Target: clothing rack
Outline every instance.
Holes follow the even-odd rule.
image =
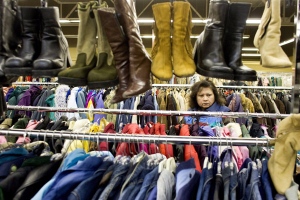
[[[294,88],[292,87],[273,86],[229,86],[223,85],[225,86],[215,86],[218,88],[226,88],[243,89],[265,89],[282,90],[291,90]],[[189,88],[194,84],[152,84],[152,87],[185,87]]]
[[[165,136],[134,134],[120,134],[102,133],[86,134],[77,132],[57,131],[43,131],[37,130],[15,129],[11,129],[9,130],[0,130],[0,135],[11,136],[23,136],[24,138],[27,136],[31,137],[35,137],[46,140],[46,138],[61,139],[81,140],[98,141],[117,142],[140,143],[153,143],[188,144],[202,144],[207,145],[230,146],[245,146],[249,145],[254,146],[270,146],[270,142],[275,141],[275,139],[263,138],[234,138],[228,137],[228,138],[188,136]]]
[[[12,85],[59,85],[59,83],[55,82],[13,82]]]
[[[77,108],[53,107],[49,107],[29,106],[16,106],[8,105],[7,108],[9,110],[19,110],[28,111],[51,112],[64,112],[83,113],[106,114],[118,114],[139,115],[143,115],[147,116],[151,115],[158,116],[199,116],[197,115],[213,116],[234,118],[238,118],[242,117],[249,118],[255,117],[262,118],[272,118],[274,119],[287,118],[290,114],[263,113],[236,112],[214,112],[192,111],[179,111],[157,110],[139,110],[117,109],[104,109],[100,108],[100,109]]]

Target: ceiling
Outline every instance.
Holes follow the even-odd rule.
[[[294,22],[293,24],[295,10],[296,0],[282,0],[281,3],[282,8],[281,11],[282,20],[281,35],[281,42],[292,39],[295,31]],[[48,6],[58,6],[60,9],[60,15],[61,19],[77,20],[78,16],[76,10],[76,6],[77,2],[88,2],[88,0],[83,0],[79,1],[73,0],[48,0]],[[151,6],[157,3],[166,2],[166,0],[136,0],[136,8],[139,19],[153,19],[152,9]],[[185,0],[191,4],[193,19],[206,19],[208,12],[209,0]],[[76,48],[78,30],[78,23],[62,23],[62,28],[64,33],[67,37],[70,48]],[[249,19],[260,19],[262,15],[264,7],[264,3],[260,0],[231,0],[231,2],[252,2],[252,7],[249,15]],[[243,34],[249,38],[244,39],[244,48],[254,48],[253,39],[259,24],[248,24]],[[140,24],[141,35],[152,35],[152,22],[147,24]],[[24,6],[41,6],[41,0],[19,0],[19,5]],[[294,42],[282,46],[283,49],[289,57],[293,57],[294,47]],[[199,35],[202,31],[205,24],[198,23],[193,25],[192,34],[194,36]],[[143,38],[143,43],[147,49],[151,49],[152,45],[152,38]],[[260,57],[254,56],[243,56],[243,60],[248,61],[258,61]],[[113,0],[107,0],[108,6],[113,6]],[[256,51],[243,51],[244,54],[252,53],[256,54]],[[194,44],[196,38],[191,38],[192,44]]]

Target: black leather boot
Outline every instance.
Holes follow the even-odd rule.
[[[16,0],[4,0],[6,1],[1,0],[0,3],[0,86],[10,86],[12,82],[16,81],[18,77],[9,77],[5,75],[4,70],[4,65],[7,58],[15,56],[17,53],[18,47],[21,43],[21,25],[20,16]]]
[[[229,7],[225,31],[223,47],[224,51],[224,56],[227,64],[234,72],[234,80],[243,81],[257,81],[257,76],[256,71],[248,67],[243,65],[241,56],[242,52],[243,40],[243,35],[246,24],[247,19],[251,8],[251,3],[231,3]]]
[[[22,40],[23,40],[22,45],[17,57],[12,57],[8,59],[5,64],[5,75],[22,76],[28,76],[32,75],[33,61],[39,56],[41,44],[39,30],[40,32],[40,22],[39,9],[36,7],[20,7],[21,12],[23,25]]]
[[[32,75],[35,77],[56,77],[58,73],[67,67],[71,65],[71,59],[69,53],[68,47],[68,43],[64,35],[63,35],[59,21],[59,11],[58,7],[44,7],[39,9],[41,15],[42,27],[41,35],[42,33],[41,52],[38,58],[34,61],[33,66]]]
[[[223,51],[223,40],[224,30],[228,8],[228,1],[217,1],[211,0],[209,7],[208,21],[203,31],[200,35],[195,44],[194,49],[194,60],[196,64],[196,70],[198,74],[209,77],[215,78],[219,78],[232,80],[234,78],[234,74],[232,69],[228,67],[225,61]]]

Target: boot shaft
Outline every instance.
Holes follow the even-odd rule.
[[[152,6],[153,14],[155,22],[155,27],[157,28],[157,32],[159,36],[159,38],[163,38],[168,37],[170,40],[171,30],[171,3],[167,2],[165,3],[159,3]]]
[[[0,53],[7,56],[11,56],[16,53],[17,48],[21,43],[21,37],[22,39],[21,32],[22,34],[21,18],[19,9],[17,5],[17,1],[13,0],[1,0],[0,3]]]
[[[251,7],[251,3],[230,3],[229,6],[227,18],[226,23],[226,28],[225,32],[236,33],[242,33],[243,35],[246,25],[246,21],[248,18]]]
[[[36,7],[20,7],[21,14],[22,18],[22,26],[23,30],[22,32],[23,38],[26,37],[30,37],[39,38],[40,36],[40,13],[38,8]]]
[[[223,29],[225,26],[227,13],[228,11],[229,3],[226,1],[217,1],[211,0],[209,6],[208,20],[206,26],[206,27],[211,28],[218,28]]]
[[[96,23],[95,17],[92,17],[91,14],[92,10],[92,6],[98,2],[90,2],[88,3],[78,3],[78,15],[80,20],[78,28],[77,52],[78,54],[77,61],[80,56],[78,55],[85,54],[85,64],[88,65],[93,61],[95,55],[96,47],[96,36],[97,32]]]

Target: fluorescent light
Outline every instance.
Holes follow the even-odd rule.
[[[279,44],[281,46],[294,42],[294,38],[291,38],[291,39],[284,41]]]
[[[137,19],[137,21],[139,24],[153,24],[155,22],[153,18],[141,18]],[[72,19],[60,19],[60,23],[66,24],[67,23],[79,23],[79,19],[74,18]],[[203,19],[199,18],[197,19],[192,19],[192,23],[195,24],[204,24],[202,25],[206,24],[209,19]],[[261,19],[249,19],[245,22],[248,24],[260,24]],[[172,20],[171,21],[172,23]]]
[[[242,56],[245,57],[259,57],[262,55],[260,54],[256,54],[252,53],[254,54],[250,53],[243,53]]]
[[[241,49],[244,51],[259,51],[257,48],[247,47]]]
[[[249,24],[260,24],[261,20],[262,19],[247,19],[246,23]]]

